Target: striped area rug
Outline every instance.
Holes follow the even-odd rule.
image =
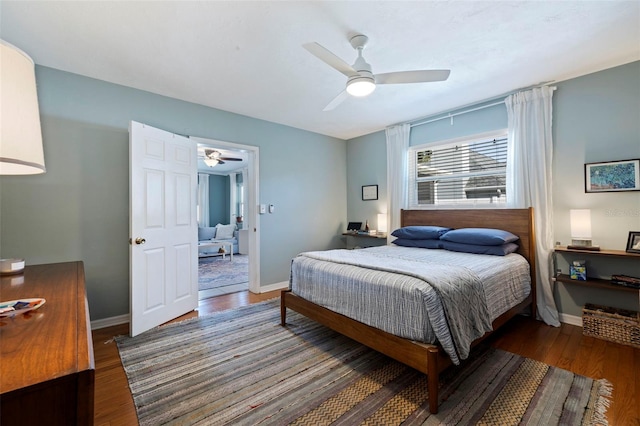
[[[519,424],[554,425],[606,424],[605,411],[612,388],[606,381],[597,381],[506,352],[490,348],[478,351],[460,367],[449,369],[442,375],[440,413],[431,416],[428,409],[426,376],[367,348],[291,311],[288,315],[288,328],[279,326],[279,301],[274,300],[154,329],[134,338],[120,337],[116,339],[135,404],[140,424],[219,425],[329,425],[413,425],[460,424],[512,425]]]

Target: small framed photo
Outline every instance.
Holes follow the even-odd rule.
[[[640,232],[635,232],[631,231],[633,232],[629,232],[629,235],[627,244],[626,248],[626,252],[632,253],[636,253],[640,254]]]
[[[631,191],[640,191],[640,159],[627,160],[585,164],[585,193],[608,192]]]
[[[366,186],[362,186],[362,200],[378,200],[378,185],[364,185]]]

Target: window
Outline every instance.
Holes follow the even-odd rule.
[[[506,204],[507,196],[506,187],[507,140],[506,130],[497,134],[469,137],[448,142],[411,147],[409,151],[409,178],[410,204],[411,208],[421,208],[433,206],[453,205],[457,206]]]

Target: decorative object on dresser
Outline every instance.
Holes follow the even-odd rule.
[[[640,191],[640,159],[627,160],[593,163],[589,163],[585,164],[585,192],[589,193],[602,192],[633,191]]]
[[[632,253],[636,253],[640,254],[640,232],[634,231],[630,232],[629,231],[629,235],[626,248],[626,252]]]
[[[22,273],[24,269],[25,265],[25,260],[21,258],[19,259],[12,258],[8,259],[0,259],[0,275],[9,275]]]
[[[83,266],[82,261],[42,265],[30,265],[25,268],[23,275],[0,276],[0,292],[3,298],[25,301],[34,296],[47,300],[39,309],[12,317],[0,318],[0,425],[22,424],[73,425],[92,425],[94,418],[94,384],[95,366]]]

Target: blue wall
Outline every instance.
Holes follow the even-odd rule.
[[[276,205],[275,213],[260,216],[261,244],[260,282],[262,286],[287,281],[291,258],[302,251],[335,248],[341,243],[336,230],[346,228],[346,143],[342,140],[165,97],[37,65],[36,71],[47,173],[40,176],[0,176],[0,254],[5,257],[24,257],[29,264],[82,260],[85,265],[88,296],[92,321],[129,313],[129,254],[128,125],[133,120],[182,135],[196,136],[260,147],[260,203]],[[327,173],[326,164],[332,164],[332,173]]]
[[[553,127],[554,149],[553,184],[555,240],[565,245],[570,242],[568,214],[571,208],[591,208],[592,214],[594,243],[610,249],[624,250],[629,231],[640,231],[640,192],[584,194],[584,164],[592,162],[640,158],[640,61],[625,65],[558,83],[553,100]],[[386,146],[384,131],[349,140],[347,148],[347,178],[348,186],[347,213],[350,220],[374,220],[376,214],[385,210],[387,199],[386,176]],[[506,107],[502,104],[454,117],[453,124],[448,118],[412,128],[410,142],[411,146],[506,128],[507,124]],[[579,317],[585,301],[598,302],[628,309],[638,309],[638,298],[628,297],[629,293],[622,293],[561,284],[554,288],[559,311]],[[362,184],[380,184],[379,202],[361,201],[358,191]],[[620,272],[640,276],[640,264],[606,259],[605,263]]]
[[[214,226],[219,223],[224,224],[230,224],[230,179],[228,176],[209,174],[209,192],[210,222],[210,226]]]

